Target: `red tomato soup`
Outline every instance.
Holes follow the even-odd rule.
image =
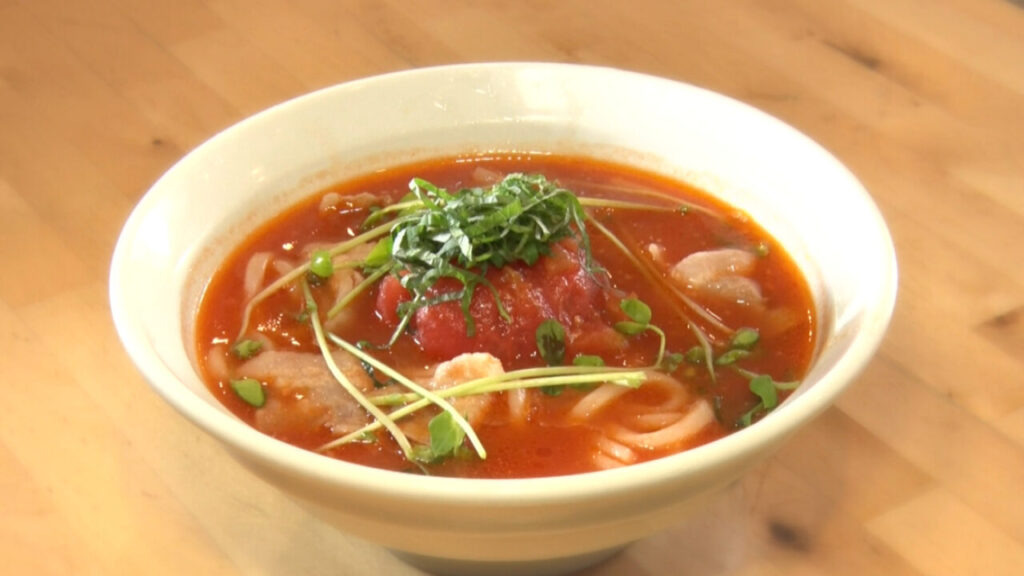
[[[233,413],[260,431],[294,445],[355,463],[412,473],[487,478],[518,478],[583,473],[661,458],[717,439],[762,419],[796,387],[813,357],[816,321],[809,289],[790,256],[746,214],[686,185],[628,167],[576,157],[511,154],[446,158],[376,172],[333,186],[289,209],[247,236],[209,281],[198,311],[196,338],[200,369],[210,389]]]

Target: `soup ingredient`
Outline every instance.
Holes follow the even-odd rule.
[[[477,159],[431,163],[329,191],[252,237],[209,286],[198,322],[213,386],[230,392],[224,402],[258,428],[290,442],[356,462],[421,473],[510,477],[572,473],[640,462],[702,443],[752,423],[777,406],[796,382],[813,349],[813,321],[805,291],[779,251],[756,228],[697,197],[680,198],[663,185],[619,168],[572,159],[519,159],[515,162],[543,168],[529,173],[507,169],[508,164]],[[755,289],[760,301],[728,291],[731,283]],[[264,399],[253,401],[252,383],[239,390],[231,382],[253,380]],[[389,184],[403,178],[409,183],[406,195]],[[471,186],[477,174],[485,174],[486,182]],[[455,184],[456,192],[433,182]]]
[[[582,206],[572,193],[556,186],[541,175],[511,174],[490,188],[468,188],[455,195],[418,177],[410,182],[411,195],[418,201],[417,210],[407,212],[392,228],[390,236],[390,257],[400,272],[400,283],[413,297],[398,307],[399,324],[392,338],[392,342],[400,335],[417,310],[442,301],[458,300],[469,337],[475,335],[475,321],[470,309],[473,294],[478,285],[495,292],[484,276],[488,270],[519,262],[532,266],[541,256],[549,253],[553,244],[563,238],[577,237],[583,247],[588,268],[591,259]],[[431,297],[431,290],[442,278],[451,278],[462,284],[460,289]],[[497,312],[507,322],[511,318],[495,293],[494,301]]]
[[[241,378],[243,379],[232,380],[230,384],[232,388],[239,397],[251,406],[259,408],[265,404],[266,398],[260,381],[252,378]]]

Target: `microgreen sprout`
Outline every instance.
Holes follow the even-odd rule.
[[[239,359],[248,359],[256,355],[262,348],[262,342],[251,339],[243,339],[234,344],[231,349],[232,353]]]
[[[800,381],[777,382],[770,375],[757,373],[740,366],[740,362],[755,353],[755,349],[760,340],[760,333],[754,328],[744,327],[737,330],[732,336],[727,349],[716,357],[712,357],[710,369],[713,374],[715,367],[728,367],[748,379],[750,392],[759,400],[756,404],[736,420],[735,426],[743,428],[750,425],[756,417],[766,414],[776,408],[779,402],[779,392],[792,390],[799,386]],[[684,354],[684,360],[689,363],[699,365],[707,363],[704,349],[695,346]]]
[[[659,347],[654,366],[658,369],[670,373],[682,362],[682,355],[677,353],[666,354],[666,333],[660,328],[650,323],[652,318],[652,311],[647,304],[636,298],[626,298],[620,301],[620,308],[630,320],[617,322],[614,326],[615,330],[627,336],[635,336],[647,331],[655,333],[659,339]]]
[[[399,445],[406,457],[411,459],[412,453],[412,447],[408,439],[398,426],[363,394],[349,379],[336,363],[329,349],[324,330],[317,311],[317,305],[307,282],[303,281],[302,286],[307,308],[317,343],[332,375],[342,386],[375,420],[385,427]]]
[[[262,407],[266,401],[266,396],[261,382],[254,378],[242,378],[229,381],[230,387],[241,400],[253,407],[258,408]]]
[[[552,319],[547,319],[540,324],[536,330],[535,337],[538,351],[540,355],[549,366],[557,366],[563,364],[566,350],[565,333],[563,326],[556,320]]]
[[[317,250],[312,253],[309,267],[312,274],[322,279],[330,278],[334,272],[334,268],[331,253],[327,250]]]

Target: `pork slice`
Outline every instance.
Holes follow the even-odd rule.
[[[263,382],[267,388],[267,402],[255,414],[255,424],[258,429],[275,436],[292,437],[325,427],[334,435],[342,435],[358,429],[370,422],[367,413],[330,372],[322,354],[283,350],[267,350],[246,362],[238,370],[238,376],[255,378]],[[362,392],[373,390],[373,384],[356,358],[346,352],[339,350],[332,355],[344,375]]]

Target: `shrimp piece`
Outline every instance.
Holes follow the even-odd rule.
[[[731,301],[759,308],[763,306],[764,301],[759,284],[749,276],[754,272],[757,262],[757,255],[747,251],[733,248],[725,248],[698,252],[688,255],[672,267],[669,273],[670,277],[678,286],[704,296]]]
[[[433,391],[443,390],[474,379],[503,374],[504,370],[500,360],[487,353],[465,353],[437,365],[432,375],[425,379],[416,379],[424,387]],[[490,410],[494,400],[494,394],[481,394],[448,399],[453,407],[474,427],[484,420]],[[423,410],[399,421],[400,428],[411,440],[423,444],[430,444],[429,422],[437,412],[432,410]]]
[[[426,386],[433,390],[438,390],[451,387],[468,381],[487,377],[498,376],[504,373],[504,369],[500,360],[488,353],[464,353],[438,365],[433,376]],[[452,404],[467,420],[473,427],[482,421],[493,402],[493,394],[480,394],[453,399]]]

